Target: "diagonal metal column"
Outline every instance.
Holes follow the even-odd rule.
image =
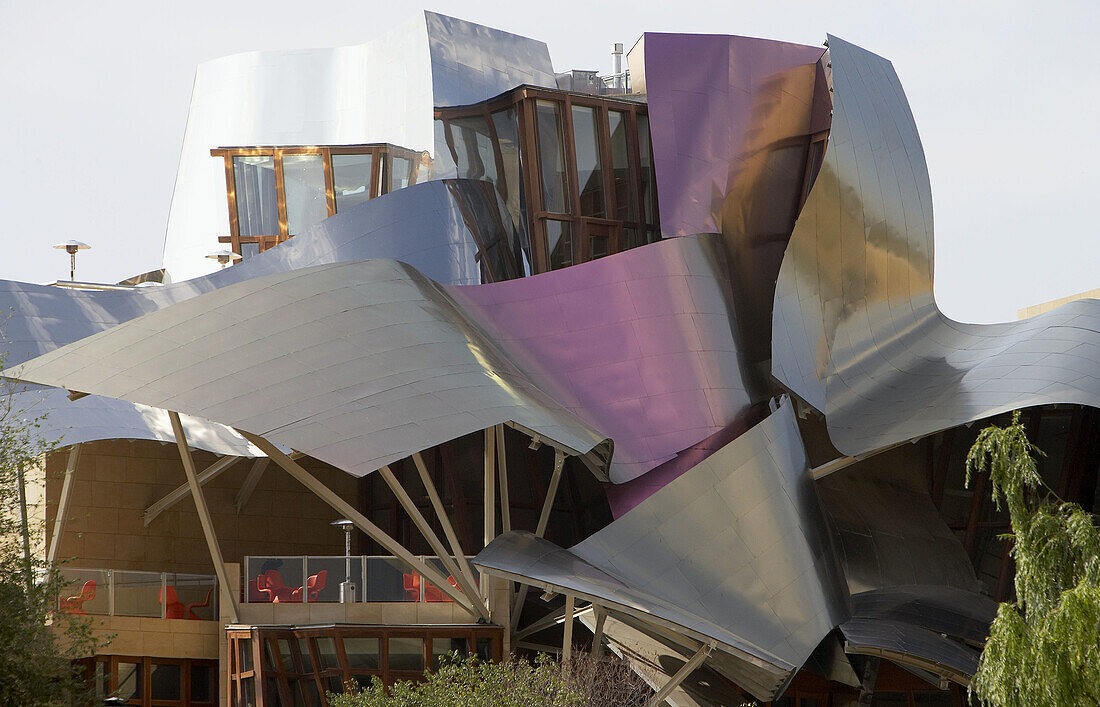
[[[461,589],[468,597],[482,619],[488,622],[490,618],[488,609],[482,601],[478,590],[460,570],[426,519],[406,492],[388,466],[382,466],[378,472],[393,492],[418,529],[458,583]]]
[[[147,508],[143,514],[144,524],[147,528],[157,516],[186,497],[189,493],[189,484],[183,484],[167,494]],[[208,482],[240,460],[242,457],[230,456],[223,456],[197,475],[198,483],[203,486]]]
[[[47,562],[51,564],[56,562],[67,516],[74,482],[75,472],[78,465],[81,451],[81,444],[77,443],[70,448],[66,469],[55,517],[54,525],[47,556]]]
[[[454,528],[446,512],[441,499],[421,456],[420,453],[413,453],[412,458],[423,484],[450,546],[455,560],[459,565],[461,571],[468,577],[469,581],[473,583],[474,574],[461,545]]]
[[[268,465],[270,460],[266,457],[262,457],[255,460],[238,493],[235,499],[235,504],[238,515],[250,498]]]
[[[716,644],[712,641],[701,646],[698,650],[647,703],[647,707],[656,707],[670,695],[673,690],[677,687],[697,668],[702,664],[712,651]]]
[[[551,512],[563,471],[565,455],[560,449],[556,449],[554,467],[535,532],[536,537],[543,537]],[[521,584],[518,589],[511,614],[511,632],[516,633],[521,613],[529,587],[525,584]]]
[[[243,436],[267,454],[273,461],[344,517],[350,520],[361,530],[413,570],[420,574],[459,604],[472,613],[478,613],[476,608],[460,590],[452,586],[441,573],[412,554],[397,541],[374,524],[361,513],[267,440],[251,433],[240,430],[236,430]]]
[[[218,580],[220,590],[222,605],[229,608],[230,616],[234,623],[239,622],[239,614],[237,598],[228,580],[227,572],[216,536],[213,529],[212,520],[197,478],[194,462],[187,441],[186,435],[178,414],[172,410],[168,412],[187,479]]]

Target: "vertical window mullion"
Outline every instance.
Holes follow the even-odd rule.
[[[238,216],[237,210],[235,180],[235,176],[232,156],[226,152],[223,156],[226,179],[229,214],[230,239],[231,237],[230,249],[237,254],[241,254]]]
[[[334,176],[331,152],[327,147],[321,150],[325,183],[327,211],[329,217],[333,216],[336,212],[335,189]]]
[[[637,236],[642,243],[648,243],[648,225],[645,213],[644,198],[644,189],[641,177],[641,164],[639,138],[637,123],[637,109],[632,107],[626,114],[628,131],[628,149],[630,164],[630,170],[631,185],[636,203],[634,216],[638,225]]]
[[[285,199],[285,187],[282,160],[283,151],[276,148],[274,151],[274,161],[276,184],[276,192],[279,233],[271,235],[278,235],[278,240],[285,240],[288,236],[288,222]]]

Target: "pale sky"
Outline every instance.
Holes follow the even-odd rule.
[[[6,145],[0,171],[0,278],[44,283],[68,277],[68,256],[49,247],[68,238],[89,242],[94,248],[79,255],[77,279],[112,282],[159,267],[168,213],[196,64],[211,58],[251,50],[325,47],[361,43],[426,8],[546,41],[556,70],[583,68],[611,72],[610,44],[617,41],[629,47],[643,31],[737,34],[819,45],[829,32],[891,59],[912,106],[931,172],[936,228],[936,294],[942,310],[958,319],[984,322],[1014,318],[1019,307],[1099,287],[1100,232],[1089,214],[1100,187],[1100,83],[1096,44],[1100,7],[1097,2],[939,1],[800,2],[711,0],[602,2],[559,0],[548,3],[440,0],[430,5],[373,1],[308,3],[301,0],[65,3],[52,1],[0,0],[0,133]]]

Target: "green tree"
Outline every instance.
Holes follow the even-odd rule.
[[[1100,705],[1100,531],[1089,514],[1077,504],[1061,502],[1043,483],[1036,466],[1036,455],[1041,453],[1028,439],[1018,411],[1007,428],[992,426],[981,431],[967,458],[967,482],[975,471],[988,470],[995,507],[1007,507],[1013,532],[1005,537],[1013,543],[1012,554],[1016,564],[1016,602],[1001,604],[969,690],[986,704],[1020,707]]]
[[[72,666],[72,660],[92,653],[97,645],[87,618],[55,612],[56,597],[66,587],[57,567],[46,563],[40,552],[33,550],[31,537],[41,537],[41,522],[32,521],[27,502],[26,474],[39,467],[45,454],[57,447],[55,442],[43,440],[38,433],[41,421],[21,409],[11,381],[1,380],[0,385],[0,705],[48,705],[66,703],[84,691],[83,682]],[[0,370],[5,368],[0,354]]]

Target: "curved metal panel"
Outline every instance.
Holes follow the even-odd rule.
[[[109,439],[134,439],[175,443],[175,437],[166,411],[148,406],[92,395],[71,402],[65,391],[54,388],[36,388],[15,393],[13,397],[13,408],[39,421],[32,432],[43,441],[58,441],[66,447],[74,444]],[[188,415],[180,415],[190,446],[222,455],[249,457],[261,457],[266,455],[233,429]]]
[[[223,158],[210,156],[210,149],[225,146],[392,144],[437,156],[448,151],[433,127],[434,107],[478,102],[524,83],[555,87],[548,50],[542,42],[426,11],[408,22],[363,44],[325,49],[249,52],[211,60],[198,66],[165,238],[163,265],[174,282],[210,273],[218,265],[203,256],[222,247],[216,238],[230,234]]]
[[[833,562],[826,528],[809,475],[791,404],[787,405],[581,543],[567,550],[527,533],[515,532],[498,537],[473,560],[483,571],[576,594],[624,614],[651,621],[661,621],[698,640],[715,640],[737,663],[735,681],[763,700],[774,699],[790,675],[807,660],[824,636],[847,617],[846,594]]]
[[[680,472],[687,469],[698,457],[675,461],[679,453],[742,419],[752,403],[739,366],[739,354],[732,332],[735,319],[731,304],[725,258],[717,236],[702,236],[658,243],[562,270],[503,283],[447,290],[465,310],[535,383],[584,422],[616,442],[611,481],[621,484],[671,460]]]
[[[869,619],[853,618],[839,626],[846,640],[845,650],[850,653],[880,656],[904,665],[910,665],[964,685],[968,684],[977,668],[979,651],[931,631],[906,623]]]
[[[1075,403],[1100,407],[1100,384],[1095,363],[1100,352],[1100,309],[1095,302],[1077,302],[1021,323],[985,326],[954,323],[939,312],[932,297],[933,247],[932,204],[926,164],[916,127],[891,63],[830,35],[834,117],[823,166],[799,218],[782,264],[773,307],[772,374],[825,415],[833,444],[844,454],[855,455],[1013,409],[1052,403]]]
[[[511,420],[584,453],[604,440],[540,390],[460,310],[446,292],[408,266],[382,259],[319,266],[255,278],[210,292],[122,324],[3,372],[7,377],[107,396],[191,414],[261,435],[360,476],[409,454]]]
[[[934,632],[980,645],[988,638],[990,626],[996,615],[998,605],[992,599],[977,593],[944,586],[907,585],[897,586],[851,595],[852,618],[869,619],[908,623]]]
[[[14,365],[139,316],[212,290],[257,277],[311,266],[371,258],[385,258],[404,261],[439,283],[462,285],[484,282],[485,259],[480,254],[486,241],[499,240],[518,249],[517,236],[511,232],[491,231],[495,224],[509,224],[503,205],[486,183],[466,180],[450,180],[420,184],[368,201],[319,223],[307,232],[239,264],[199,278],[160,287],[148,287],[127,291],[85,291],[0,280],[0,310],[13,313],[3,324],[8,365]],[[501,218],[474,228],[465,214],[478,205],[481,211],[496,209]]]

